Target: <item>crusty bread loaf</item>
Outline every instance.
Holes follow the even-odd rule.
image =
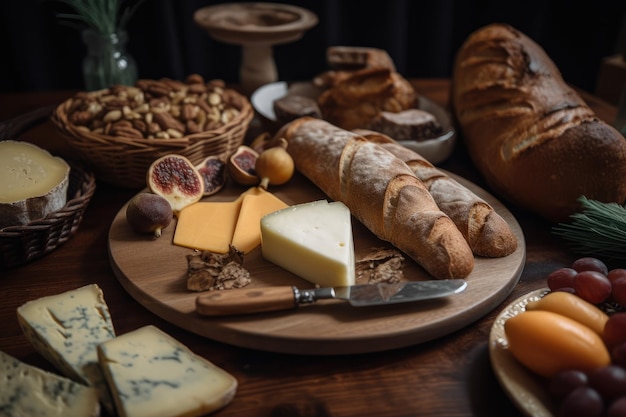
[[[447,215],[440,210],[424,185],[413,173],[406,164],[381,147],[356,134],[339,128],[325,121],[312,118],[300,118],[283,127],[276,135],[288,139],[288,152],[292,155],[297,169],[334,200],[341,201],[349,207],[352,214],[380,239],[388,241],[411,257],[433,276],[439,278],[464,278],[473,270],[474,260],[471,250],[460,232]]]
[[[417,103],[417,94],[409,82],[399,74],[387,68],[378,68],[374,67],[355,71],[330,88],[322,92],[318,99],[318,103],[324,118],[333,124],[344,129],[362,128],[368,126],[370,121],[382,111],[397,112],[415,107]]]
[[[327,62],[330,68],[334,70],[354,70],[366,68],[387,68],[395,72],[395,64],[387,52],[381,49],[369,47],[345,46],[329,46],[326,52]]]
[[[358,130],[354,132],[360,135],[384,148],[406,163],[416,175],[425,185],[440,209],[449,216],[463,235],[475,255],[487,257],[501,257],[508,256],[516,250],[518,243],[516,237],[507,223],[488,203],[445,173],[434,166],[427,160],[417,153],[399,144],[391,138],[378,132],[363,130]]]
[[[626,141],[616,129],[599,120],[578,94],[564,82],[557,68],[542,48],[529,38],[508,25],[494,24],[480,29],[469,36],[458,52],[453,70],[452,89],[452,104],[469,154],[491,188],[501,196],[552,221],[565,221],[572,212],[580,210],[577,200],[581,195],[604,202],[624,203],[626,199]]]

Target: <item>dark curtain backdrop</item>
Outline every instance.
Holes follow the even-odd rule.
[[[540,43],[556,63],[569,83],[589,91],[594,90],[601,59],[623,49],[624,17],[626,13],[626,0],[571,1],[567,0],[435,0],[429,1],[411,0],[295,0],[282,2],[304,7],[318,14],[319,24],[297,42],[274,47],[274,52],[280,79],[289,81],[309,79],[325,69],[325,48],[331,45],[371,46],[386,49],[395,61],[399,72],[408,77],[449,77],[456,50],[471,31],[492,22],[506,22],[516,27]],[[82,89],[81,61],[85,53],[79,30],[59,24],[55,13],[72,10],[55,0],[11,0],[0,3],[1,56],[0,61],[0,91],[7,92],[61,89]],[[146,0],[130,21],[128,51],[137,60],[140,78],[167,77],[181,79],[191,73],[199,73],[208,78],[218,78],[236,83],[241,56],[239,47],[214,41],[192,21],[194,11],[204,6],[227,2],[204,0]]]

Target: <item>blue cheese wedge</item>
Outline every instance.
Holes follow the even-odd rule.
[[[110,411],[113,411],[113,402],[110,396],[106,382],[99,366],[96,348],[99,344],[115,337],[114,327],[101,289],[97,285],[93,284],[75,290],[30,301],[18,308],[17,313],[19,323],[27,338],[37,351],[67,377],[98,389],[101,403]]]
[[[22,225],[34,220],[46,217],[47,215],[60,209],[66,204],[69,181],[70,166],[62,159],[58,157],[54,157],[47,151],[27,142],[13,141],[0,141],[0,197],[0,228],[15,225]]]
[[[355,285],[355,270],[354,247],[350,211],[342,202],[319,201],[296,205],[268,214],[261,219],[262,254],[265,259],[315,284],[324,287]]]
[[[199,416],[212,412],[225,406],[233,399],[237,388],[237,380],[230,374],[203,358],[195,354],[177,340],[153,326],[146,326],[98,345],[98,356],[115,400],[117,410],[120,417],[174,417],[183,416],[190,417]]]
[[[97,391],[92,388],[24,363],[0,350],[0,417],[30,416],[49,417],[96,417],[100,415],[100,409]]]

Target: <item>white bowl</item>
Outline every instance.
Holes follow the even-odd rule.
[[[456,133],[449,113],[442,107],[425,97],[420,96],[417,108],[433,114],[443,128],[444,133],[438,137],[421,141],[397,141],[402,145],[418,153],[433,164],[441,163],[449,157],[453,151],[456,144]],[[256,111],[269,121],[276,122],[276,117],[273,106],[274,101],[287,95],[298,95],[316,98],[319,93],[319,89],[309,82],[289,83],[282,81],[267,84],[257,89],[251,96],[251,102]]]

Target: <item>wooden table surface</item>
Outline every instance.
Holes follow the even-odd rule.
[[[575,258],[561,241],[550,233],[551,224],[507,204],[523,228],[527,246],[527,258],[520,281],[511,294],[500,306],[470,326],[440,339],[422,344],[385,352],[344,356],[306,356],[271,353],[231,346],[197,336],[164,321],[141,306],[124,290],[113,274],[107,254],[107,236],[112,220],[120,208],[135,194],[136,190],[120,189],[99,182],[79,230],[69,241],[52,253],[29,264],[0,272],[0,349],[28,363],[52,370],[50,365],[34,351],[23,335],[16,318],[16,309],[28,300],[69,290],[95,282],[103,289],[118,335],[149,324],[157,325],[193,350],[234,375],[240,383],[234,402],[214,415],[221,416],[316,417],[333,416],[521,416],[496,381],[490,365],[488,353],[488,337],[491,325],[498,312],[512,299],[544,286],[547,274],[556,268],[570,264]],[[73,92],[42,92],[0,95],[0,120],[5,120],[44,106],[58,104]],[[66,157],[74,156],[49,122],[45,122],[22,134],[19,138],[34,142],[56,154]],[[482,187],[488,189],[470,162],[461,144],[441,167],[464,177]],[[449,81],[440,79],[414,80],[416,90],[440,104],[446,105],[449,97]],[[602,119],[612,122],[617,109],[587,94],[583,95]]]

